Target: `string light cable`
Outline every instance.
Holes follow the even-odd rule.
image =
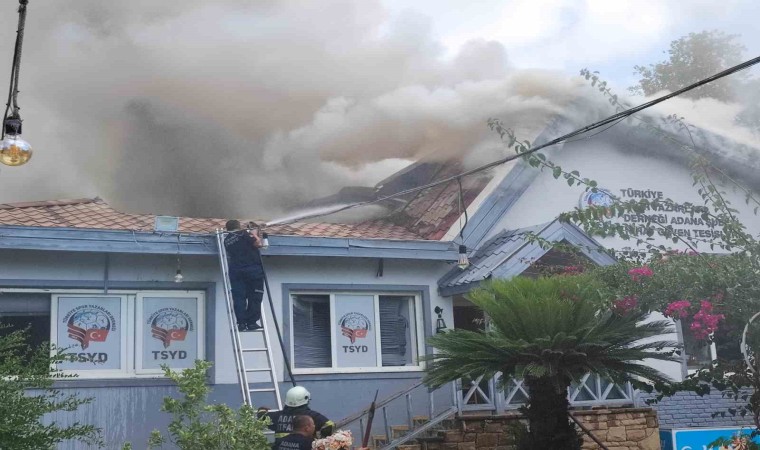
[[[760,63],[760,56],[734,66],[707,78],[703,79],[685,87],[642,104],[614,114],[606,118],[529,149],[521,153],[502,158],[472,169],[434,182],[400,191],[371,200],[352,203],[333,210],[305,215],[291,220],[277,221],[278,226],[301,220],[309,219],[331,215],[348,210],[375,204],[456,181],[464,177],[476,174],[537,152],[542,149],[559,144],[594,130],[607,126],[602,132],[612,127],[624,119],[680,95]]]
[[[29,143],[21,139],[22,129],[22,123],[18,102],[20,66],[28,0],[19,0],[18,15],[19,13],[18,25],[11,69],[10,83],[7,102],[3,117],[3,123],[0,132],[0,163],[10,166],[19,166],[28,162],[32,155],[32,149]]]

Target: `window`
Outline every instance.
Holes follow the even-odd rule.
[[[687,371],[692,372],[709,366],[716,358],[715,345],[709,342],[696,340],[692,335],[692,333],[683,331],[684,325],[682,321],[678,321],[679,333],[679,338],[683,344],[683,356]]]
[[[127,296],[90,296],[82,294],[53,295],[52,303],[53,318],[51,334],[58,346],[63,349],[68,358],[58,366],[62,370],[82,375],[99,376],[124,376],[127,372],[127,337],[124,331],[127,327]]]
[[[291,295],[291,309],[293,364],[294,368],[303,372],[315,372],[379,370],[419,370],[418,350],[421,346],[417,330],[421,327],[418,323],[419,297],[414,295],[359,293],[297,293]]]
[[[63,349],[67,357],[58,367],[66,373],[76,374],[81,378],[119,378],[157,375],[162,373],[159,365],[166,364],[173,368],[180,369],[192,366],[195,359],[203,359],[205,339],[204,294],[200,292],[159,291],[155,292],[119,291],[107,295],[84,292],[68,293],[50,293],[4,290],[0,294],[0,323],[9,324],[12,328],[0,331],[5,333],[30,325],[30,345],[50,342]]]
[[[50,294],[30,293],[6,292],[8,293],[0,293],[0,335],[5,336],[15,331],[28,328],[28,343],[31,348],[37,348],[44,343],[50,343]]]

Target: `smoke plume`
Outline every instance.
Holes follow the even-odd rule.
[[[179,0],[159,2],[140,0],[121,2],[47,0],[30,3],[21,73],[20,97],[26,137],[37,150],[28,166],[3,169],[0,201],[9,202],[99,195],[118,208],[133,212],[211,216],[272,217],[316,197],[332,194],[344,185],[371,185],[418,157],[446,158],[468,152],[487,160],[498,146],[485,124],[488,117],[519,118],[518,124],[530,128],[560,110],[577,88],[568,78],[540,72],[511,71],[505,48],[496,42],[471,41],[454,58],[441,58],[443,49],[431,36],[429,19],[410,13],[390,19],[377,1],[336,0],[315,2],[305,0],[212,2]],[[16,21],[4,13],[5,26],[0,29],[0,58],[9,62]]]
[[[470,166],[502,156],[505,150],[486,126],[487,118],[500,117],[526,139],[532,139],[551,115],[567,110],[568,103],[583,92],[578,81],[562,75],[513,69],[501,43],[471,40],[454,57],[444,57],[444,48],[434,39],[429,18],[411,13],[389,16],[378,1],[232,0],[217,2],[190,0],[107,2],[97,0],[50,0],[30,3],[22,65],[20,99],[25,135],[37,151],[28,166],[2,169],[0,202],[12,202],[99,195],[123,211],[198,216],[275,217],[318,197],[330,195],[346,185],[370,186],[419,157],[444,159],[462,155]],[[0,61],[10,61],[16,18],[4,13],[0,36]]]

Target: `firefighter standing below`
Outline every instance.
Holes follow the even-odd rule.
[[[278,444],[273,448],[276,450],[311,450],[315,432],[315,424],[313,418],[307,415],[302,415],[294,417],[293,421],[293,432],[280,440]]]
[[[264,275],[259,249],[263,245],[257,234],[242,230],[239,220],[230,220],[225,224],[228,233],[224,240],[224,244],[227,254],[231,293],[233,298],[235,315],[239,331],[252,331],[262,328],[257,322],[261,317],[261,306],[264,290]]]
[[[310,409],[308,405],[310,398],[310,393],[304,388],[299,385],[290,389],[286,394],[285,405],[282,411],[267,413],[271,421],[269,428],[275,432],[275,448],[277,448],[280,440],[289,434],[295,431],[294,422],[297,416],[308,416],[312,418],[315,426],[314,431],[315,437],[322,438],[329,436],[333,433],[335,424],[325,416],[316,411]]]

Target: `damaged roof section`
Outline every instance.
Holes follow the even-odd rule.
[[[461,199],[457,180],[399,198],[404,203],[386,218],[390,221],[427,239],[441,240],[463,213],[486,187],[493,177],[493,171],[487,171],[461,179],[462,188]],[[417,185],[423,185],[454,176],[467,170],[460,161],[446,163],[426,163],[417,170],[405,172],[401,178],[386,180],[379,191],[379,196],[386,195],[415,186],[404,186],[404,180],[414,179],[421,180]]]

